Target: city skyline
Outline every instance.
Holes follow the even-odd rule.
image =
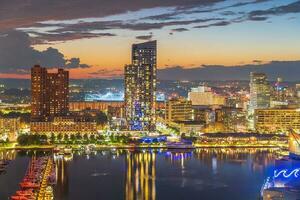
[[[165,79],[169,77],[165,74],[171,74],[178,78],[180,74],[185,73],[184,79],[196,79],[193,75],[206,73],[229,74],[233,71],[238,71],[237,76],[245,74],[246,70],[264,68],[278,74],[284,68],[289,68],[286,76],[296,74],[300,62],[297,35],[299,31],[299,13],[300,2],[292,0],[279,1],[275,0],[255,0],[246,2],[214,0],[208,1],[161,1],[140,1],[134,5],[117,1],[113,3],[106,2],[104,8],[100,7],[101,1],[91,1],[89,5],[81,6],[86,3],[80,0],[75,3],[69,2],[64,4],[58,2],[48,7],[39,4],[34,1],[30,4],[17,3],[13,1],[4,3],[0,8],[2,15],[0,22],[0,41],[2,45],[0,49],[0,78],[29,78],[29,68],[35,64],[40,64],[47,67],[63,67],[70,70],[71,78],[122,78],[124,64],[130,63],[130,44],[151,40],[158,40],[158,78]],[[11,15],[7,13],[5,8],[20,9],[23,16],[21,21],[17,14]],[[232,78],[224,75],[222,78],[226,80]],[[12,55],[17,56],[18,60],[12,58]],[[214,79],[214,76],[206,76],[210,79]]]
[[[300,199],[300,25],[300,0],[21,0],[0,0],[0,199],[60,200],[105,199],[148,200],[165,199],[180,200],[184,199],[265,200],[291,200]]]

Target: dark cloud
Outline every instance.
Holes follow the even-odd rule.
[[[206,25],[201,25],[193,27],[195,28],[205,28],[217,26],[226,26],[232,23],[229,21],[222,21],[220,22],[213,23]]]
[[[157,20],[161,21],[168,20],[173,20],[178,18],[177,15],[181,13],[177,12],[172,12],[170,13],[166,13],[158,15],[149,16],[147,17],[141,18],[142,20],[146,19],[147,20]]]
[[[43,66],[51,68],[53,67],[76,68],[86,68],[90,66],[80,63],[80,58],[72,58],[68,59],[60,52],[56,49],[51,47],[43,51],[39,51],[32,48],[30,39],[28,34],[22,32],[16,31],[8,31],[6,32],[0,32],[0,72],[3,73],[22,73],[20,74],[28,73],[31,67],[36,64],[40,64]]]
[[[190,30],[186,28],[175,28],[177,29],[172,29],[173,32],[184,32]]]
[[[231,5],[225,8],[232,8],[244,6],[248,5],[261,3],[270,1],[272,0],[253,0],[255,1],[250,1],[246,2],[248,1],[243,2],[239,2],[235,4]]]
[[[221,13],[222,15],[227,16],[236,15],[236,13],[232,11],[225,11]]]
[[[146,35],[136,36],[136,39],[143,40],[151,40],[153,35],[151,33],[150,35]]]
[[[202,18],[204,19],[182,20],[174,20],[166,22],[158,22],[154,23],[148,22],[139,22],[139,20],[129,23],[124,22],[119,20],[111,21],[103,21],[85,22],[81,22],[73,24],[66,24],[62,23],[53,25],[54,24],[40,23],[35,24],[35,27],[44,27],[53,26],[60,27],[46,32],[39,32],[31,30],[27,31],[27,33],[33,34],[32,41],[33,44],[43,44],[51,42],[56,42],[72,40],[85,38],[104,37],[117,36],[112,33],[96,33],[93,31],[98,31],[125,29],[137,31],[144,31],[156,29],[160,29],[169,26],[175,26],[202,23],[213,21],[223,20],[225,18]]]
[[[38,44],[45,44],[53,42],[60,42],[73,40],[80,39],[88,38],[103,37],[109,37],[116,36],[115,34],[109,33],[95,33],[81,32],[83,33],[77,32],[71,32],[53,33],[45,33],[31,32],[27,32],[34,35],[34,37],[31,37],[31,40],[33,45]]]
[[[259,64],[263,62],[262,60],[255,60],[251,61],[254,63],[258,63]]]
[[[252,21],[264,21],[268,19],[268,17],[262,16],[253,16],[249,15],[248,19]]]
[[[204,65],[199,67],[193,68],[184,68],[180,66],[171,67],[163,69],[158,69],[158,78],[165,80],[248,80],[250,72],[262,72],[268,75],[269,80],[276,80],[277,77],[281,77],[288,81],[300,81],[299,73],[300,75],[300,60],[298,61],[272,61],[268,63],[264,63],[258,62],[254,64],[242,65],[235,66],[213,65]]]
[[[286,5],[280,6],[265,10],[259,10],[253,11],[249,13],[250,18],[253,17],[263,16],[272,15],[281,15],[291,13],[299,13],[300,11],[300,1],[297,1]]]
[[[73,32],[81,32],[97,30],[118,29],[141,30],[145,30],[160,29],[167,26],[190,25],[188,24],[203,23],[213,21],[223,20],[225,18],[202,18],[204,19],[182,20],[174,20],[166,22],[140,22],[140,20],[137,20],[132,23],[128,23],[121,21],[118,20],[114,21],[106,21],[86,22],[74,24],[57,24],[63,28],[58,28],[57,30],[51,31],[55,33],[66,32],[72,31]]]
[[[68,0],[32,0],[28,1],[12,0],[7,1],[0,1],[0,30],[21,27],[29,27],[38,22],[50,20],[65,20],[96,17],[103,17],[116,14],[121,14],[130,11],[137,11],[143,9],[162,7],[177,7],[181,9],[205,6],[224,1],[225,0],[162,0],[119,0]]]
[[[122,71],[124,70],[118,69],[111,69],[104,67],[106,68],[103,68],[94,72],[87,73],[92,76],[90,77],[96,78],[94,77],[109,78],[118,78],[123,77],[124,72]]]

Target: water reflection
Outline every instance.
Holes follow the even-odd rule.
[[[15,150],[7,150],[5,151],[0,151],[0,160],[13,160],[15,159],[17,154]]]
[[[156,200],[156,185],[155,187],[156,169],[155,165],[156,154],[149,152],[137,152],[133,153],[129,151],[126,156],[126,168],[125,185],[126,183],[125,190],[125,199],[128,200],[138,199],[151,200]]]
[[[70,155],[55,155],[57,183],[55,190],[56,199],[61,200],[66,200],[70,199],[74,200],[81,199],[84,195],[91,200],[96,199],[117,199],[136,200],[175,199],[192,199],[196,196],[200,196],[204,199],[256,199],[260,194],[261,186],[269,170],[273,168],[276,156],[276,149],[228,149],[216,148],[214,149],[203,149],[171,151],[164,149],[152,149],[130,150],[118,149],[94,151],[88,153],[83,151],[77,151]],[[22,157],[30,157],[30,153],[22,151],[18,152],[10,151],[8,152],[0,152],[0,158],[8,157],[13,160]],[[13,175],[8,173],[8,178],[13,178]],[[82,184],[74,183],[76,181],[82,181]],[[0,175],[0,186],[2,180]],[[17,166],[22,167],[26,168],[26,166]]]
[[[68,177],[68,161],[65,160],[63,156],[60,156],[54,155],[56,167],[56,177],[57,183],[55,189],[55,194],[56,199],[62,199],[60,200],[67,199],[68,195],[68,184],[69,186]]]

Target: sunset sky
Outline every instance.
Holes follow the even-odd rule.
[[[39,63],[48,67],[63,66],[71,71],[71,78],[113,78],[122,76],[124,64],[130,63],[131,44],[151,40],[158,40],[158,69],[180,67],[184,69],[214,66],[232,67],[236,66],[241,67],[245,65],[262,65],[274,61],[300,61],[300,1],[290,0],[249,0],[245,1],[203,0],[103,0],[23,0],[0,1],[0,78],[11,77],[28,77],[30,67],[35,63]]]

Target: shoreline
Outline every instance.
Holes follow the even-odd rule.
[[[77,145],[63,144],[59,144],[55,145],[41,145],[21,146],[14,146],[0,147],[0,150],[52,150],[56,147],[60,147],[71,146],[73,150],[77,150],[81,149],[81,148],[92,144],[81,144]],[[285,145],[206,145],[197,144],[193,146],[195,147],[193,148],[177,148],[180,149],[190,149],[211,148],[237,148],[235,149],[244,148],[268,148],[272,149],[288,147]],[[97,150],[104,149],[143,149],[147,148],[154,149],[175,149],[176,151],[176,148],[169,148],[165,145],[138,145],[134,146],[126,145],[95,145],[95,149]]]

